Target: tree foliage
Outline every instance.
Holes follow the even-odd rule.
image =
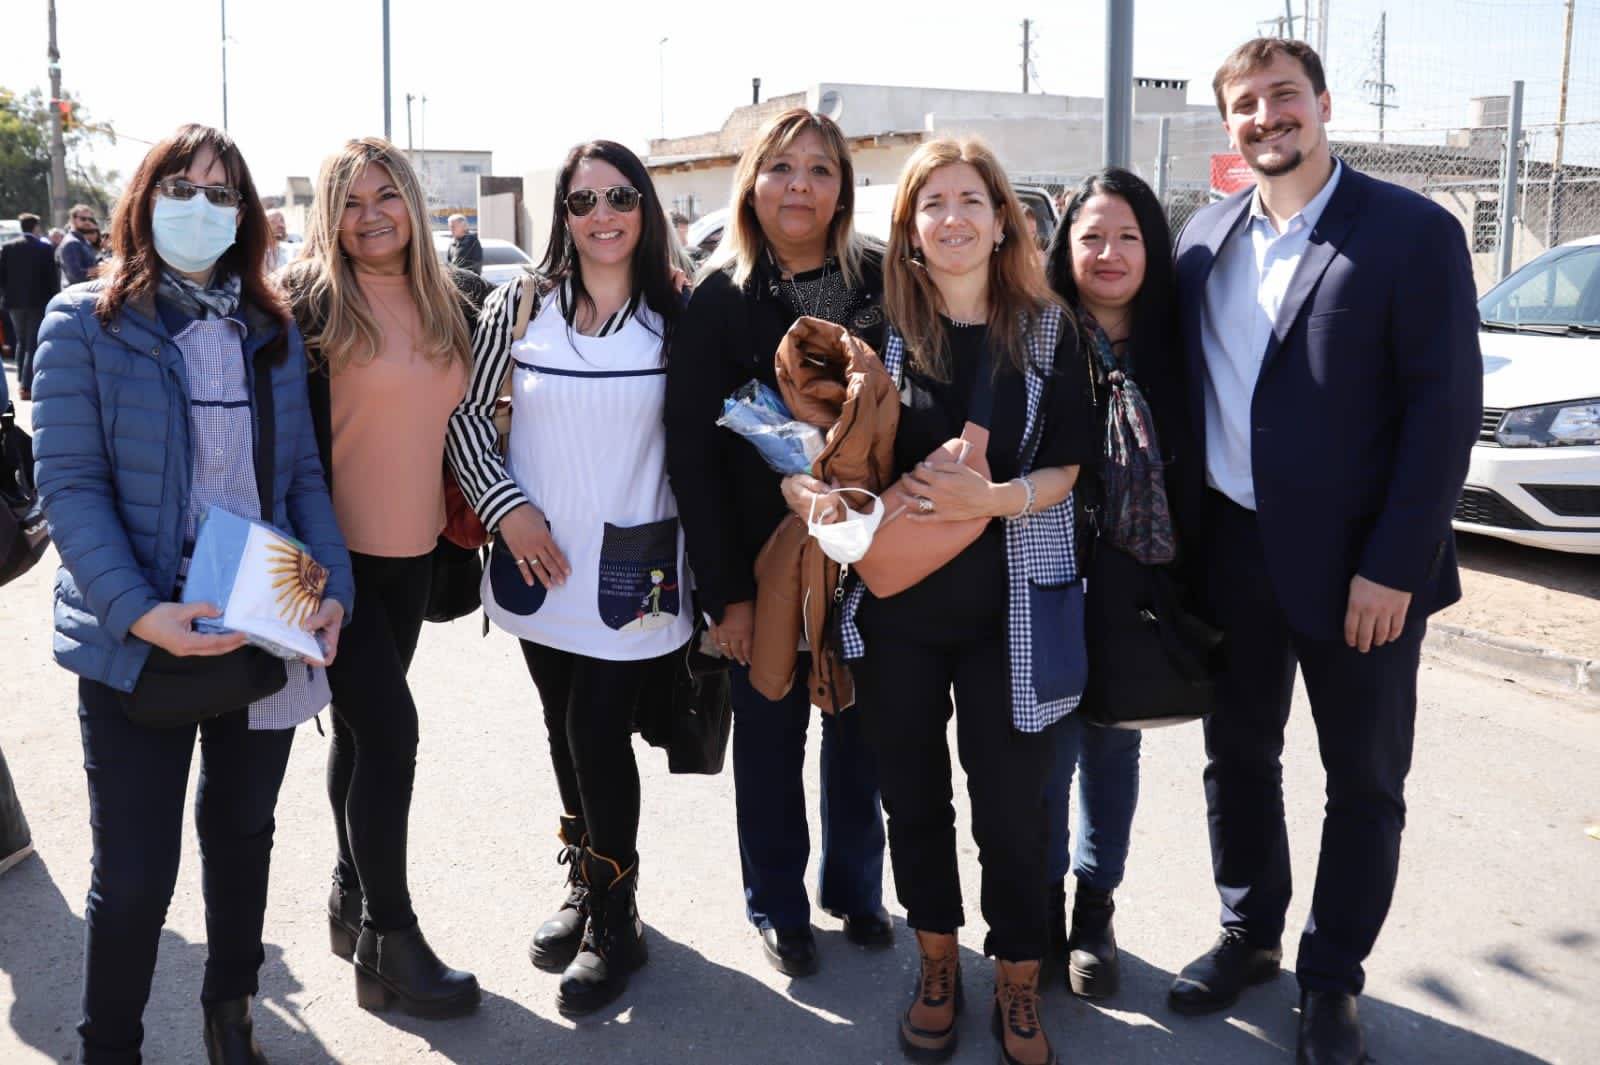
[[[13,218],[26,210],[48,219],[50,203],[50,159],[51,115],[49,102],[37,88],[20,94],[0,85],[0,218]],[[72,120],[64,131],[69,202],[92,204],[103,218],[115,200],[113,189],[117,175],[79,161],[89,148],[103,139],[115,144],[115,134],[108,127],[92,124],[81,105],[68,94],[72,107]]]

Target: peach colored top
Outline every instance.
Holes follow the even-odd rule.
[[[407,277],[357,273],[358,283],[381,328],[382,344],[378,356],[365,363],[352,362],[331,380],[332,498],[336,514],[350,551],[382,557],[415,557],[431,552],[445,524],[442,480],[444,444],[448,420],[466,392],[467,374],[460,362],[443,363],[427,358],[416,349],[422,328]]]

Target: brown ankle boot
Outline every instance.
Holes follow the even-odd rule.
[[[994,1034],[1001,1044],[1001,1058],[1005,1065],[1059,1065],[1059,1060],[1053,1051],[1043,1030],[1038,1010],[1039,961],[1011,962],[995,959],[996,988],[993,1021]]]
[[[956,1019],[962,1000],[957,939],[954,934],[932,933],[918,930],[916,934],[920,955],[920,971],[913,998],[900,1022],[899,1037],[904,1053],[912,1060],[922,1062],[938,1062],[946,1060],[953,1054],[957,1042]]]

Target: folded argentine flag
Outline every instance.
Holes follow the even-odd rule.
[[[221,618],[199,619],[195,628],[206,632],[242,632],[249,642],[277,656],[290,660],[302,658],[317,665],[324,665],[324,651],[317,637],[300,626],[319,610],[329,572],[312,558],[304,545],[263,522],[247,519],[212,505],[203,513],[180,601],[212,603],[222,611]]]

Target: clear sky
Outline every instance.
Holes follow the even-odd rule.
[[[393,138],[406,143],[405,93],[428,97],[413,109],[413,141],[418,147],[491,149],[501,175],[555,165],[570,144],[593,137],[616,138],[642,150],[654,134],[684,135],[718,127],[731,108],[749,101],[751,76],[762,77],[764,96],[797,91],[818,80],[1014,90],[1020,88],[1021,20],[1035,19],[1037,89],[1099,97],[1103,78],[1104,0],[990,0],[980,3],[862,0],[814,4],[713,0],[675,3],[475,0],[392,0]],[[287,174],[314,174],[319,159],[346,137],[382,132],[381,0],[228,0],[229,123],[264,191],[279,192]],[[1373,39],[1381,9],[1389,7],[1386,80],[1396,85],[1390,130],[1463,122],[1467,96],[1505,92],[1515,76],[1528,80],[1528,121],[1553,119],[1562,22],[1561,0],[1330,0],[1329,58],[1336,124],[1351,129],[1376,125],[1361,82],[1376,77]],[[146,145],[186,120],[221,123],[220,0],[57,0],[64,86],[79,95],[95,119],[112,123],[124,139],[92,160],[129,173]],[[1190,78],[1192,102],[1208,101],[1210,77],[1223,54],[1285,8],[1274,0],[1137,0],[1135,66],[1137,75]],[[8,0],[0,40],[0,84],[17,90],[46,85],[46,0]],[[1600,1],[1580,0],[1569,119],[1600,119]]]

